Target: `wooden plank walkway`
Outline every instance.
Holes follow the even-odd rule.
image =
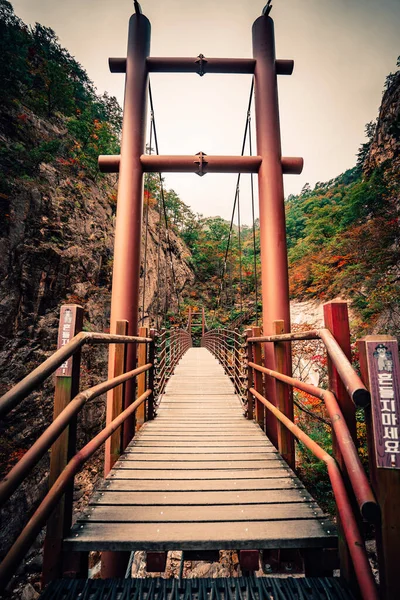
[[[89,506],[79,518],[65,544],[70,550],[198,550],[336,547],[337,541],[335,529],[258,426],[244,418],[242,407],[230,380],[214,357],[204,348],[191,348],[182,359],[167,386],[155,420],[145,424],[92,498]]]

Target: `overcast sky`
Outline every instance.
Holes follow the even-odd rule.
[[[302,176],[285,176],[285,194],[298,193],[306,182],[326,181],[354,165],[357,149],[364,140],[364,125],[376,118],[386,75],[394,70],[400,50],[400,0],[273,0],[272,16],[275,22],[277,57],[295,59],[295,68],[293,76],[279,78],[279,92],[283,156],[304,156],[305,166]],[[240,154],[251,76],[207,75],[201,78],[197,75],[152,74],[152,83],[160,150],[161,154],[193,154],[200,151],[210,154]],[[261,13],[265,0],[141,0],[142,9],[152,24],[151,56],[196,56],[201,53],[209,57],[252,57],[251,25]],[[108,56],[126,56],[127,21],[134,8],[132,0],[11,0],[17,15],[30,25],[36,21],[55,30],[62,43],[85,68],[101,94],[105,90],[123,103],[124,75],[109,73],[107,62]],[[166,175],[166,181],[195,212],[230,219],[236,175],[207,175],[202,178],[192,174]],[[241,192],[243,220],[250,224],[249,176],[242,176]]]

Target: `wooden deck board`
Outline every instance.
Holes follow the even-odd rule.
[[[132,459],[125,459],[119,462],[118,468],[121,469],[166,470],[170,471],[189,470],[196,471],[209,469],[210,471],[219,470],[237,470],[260,469],[279,468],[282,463],[281,459],[277,459],[273,454],[270,459],[240,461],[230,460],[225,461],[222,457],[217,461],[163,461],[147,461]]]
[[[235,491],[239,490],[254,491],[293,489],[305,489],[296,485],[296,483],[292,478],[288,478],[288,474],[283,471],[281,477],[257,479],[223,480],[174,480],[165,482],[164,480],[143,480],[121,479],[118,478],[108,479],[100,484],[98,490],[145,492],[147,494],[141,494],[143,504],[147,503],[147,498],[151,496],[147,492],[162,492],[168,500],[168,493],[175,492],[184,492],[189,491],[193,492],[216,491]],[[246,498],[252,499],[252,494],[247,494]],[[135,499],[136,495],[131,498]]]
[[[243,470],[216,469],[212,471],[208,469],[200,470],[192,470],[188,469],[182,470],[152,470],[132,469],[127,468],[118,470],[114,476],[123,479],[140,479],[171,480],[181,479],[188,480],[226,479],[232,480],[239,479],[257,479],[283,477],[287,477],[290,473],[289,469],[280,468]]]
[[[335,547],[338,541],[333,525],[327,520],[310,495],[273,446],[259,426],[244,419],[241,401],[235,394],[232,383],[215,359],[205,349],[191,349],[183,358],[167,386],[155,420],[144,425],[106,479],[99,486],[65,542],[68,548],[76,550],[197,550]]]
[[[284,521],[226,522],[193,523],[189,526],[185,523],[87,523],[81,530],[80,525],[73,529],[72,536],[63,542],[68,549],[82,551],[99,549],[106,550],[139,550],[144,548],[150,551],[208,549],[237,549],[300,548],[337,547],[337,536],[329,535],[319,519]]]
[[[255,463],[259,461],[276,459],[276,454],[271,450],[258,453],[251,452],[243,453],[238,452],[230,453],[224,449],[219,453],[203,452],[201,453],[184,451],[163,453],[158,451],[157,448],[147,448],[149,452],[140,452],[140,448],[136,447],[136,452],[130,452],[126,454],[125,462],[131,459],[137,462],[159,461],[184,461],[189,467],[191,462],[205,461],[209,462],[228,461],[248,461],[251,457],[251,461]]]
[[[148,493],[134,492],[125,490],[114,482],[113,486],[99,490],[91,499],[90,506],[108,505],[112,507],[157,505],[162,506],[179,506],[179,512],[182,506],[210,506],[216,508],[221,505],[226,506],[244,504],[249,505],[256,504],[266,506],[280,502],[284,506],[288,504],[305,504],[309,507],[316,505],[311,498],[303,496],[298,489],[292,489],[282,486],[276,489],[251,491],[238,489],[221,491],[195,492],[187,491],[175,492],[165,491]],[[125,482],[118,481],[119,485]],[[94,510],[93,517],[97,516]],[[136,514],[134,509],[132,515]],[[313,517],[311,512],[309,518]]]
[[[122,505],[117,508],[113,505],[91,505],[77,521],[81,524],[97,522],[108,523],[154,523],[163,522],[188,523],[207,522],[268,521],[300,519],[325,518],[322,512],[315,504],[311,505],[304,503],[300,504],[279,502],[274,504],[251,504],[213,505],[178,505],[146,506],[138,505],[134,507]]]

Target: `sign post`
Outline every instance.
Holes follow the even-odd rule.
[[[63,574],[63,569],[71,567],[63,565],[62,540],[69,530],[72,523],[73,487],[72,483],[48,521],[44,547],[42,581],[44,585]],[[81,353],[79,349],[75,354],[64,362],[56,371],[53,420],[63,411],[79,391],[79,378]],[[76,417],[53,444],[51,450],[49,484],[50,489],[69,461],[75,453],[76,433]],[[82,331],[83,319],[83,308],[77,305],[63,305],[61,309],[58,336],[58,348],[65,346],[78,333]],[[87,555],[78,555],[82,562],[82,573],[86,578],[87,572]]]
[[[371,406],[367,408],[365,413],[367,428],[371,481],[382,515],[381,523],[376,527],[377,549],[380,577],[381,599],[386,600],[400,597],[400,579],[398,575],[398,558],[400,554],[400,368],[397,341],[393,336],[375,335],[377,336],[367,336],[358,342],[360,354],[360,367],[364,382],[369,388],[371,395]]]

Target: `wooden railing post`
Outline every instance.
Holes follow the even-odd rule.
[[[161,393],[164,389],[167,376],[167,352],[166,348],[167,340],[166,329],[162,327],[160,337],[160,349],[157,361],[157,365],[159,370],[158,375],[161,381],[159,393]]]
[[[105,444],[104,476],[107,476],[109,472],[121,454],[122,446],[122,426],[112,434]],[[121,385],[109,391],[107,395],[107,404],[106,425],[114,419],[122,412],[124,404],[124,396],[125,386]],[[114,355],[114,368],[112,373],[110,373],[111,377],[115,377],[125,372],[126,349],[126,344],[115,344],[113,349]],[[116,335],[128,335],[128,321],[123,320],[116,323]]]
[[[169,361],[168,376],[169,378],[172,374],[173,366],[173,355],[174,347],[173,340],[174,330],[171,328],[169,331]]]
[[[63,571],[62,541],[72,525],[73,491],[74,485],[72,480],[67,491],[48,521],[44,546],[42,580],[44,585],[50,581],[61,576]],[[74,396],[78,395],[79,389],[80,367],[81,354],[80,350],[57,369],[56,374],[53,420],[64,410]],[[76,451],[76,419],[74,419],[53,445],[51,450],[50,461],[49,489],[51,488],[65,467]],[[58,336],[58,348],[65,345],[78,333],[82,331],[83,321],[83,307],[76,305],[64,305],[61,309]],[[77,555],[79,559],[75,574],[87,577],[87,553]]]
[[[325,326],[333,335],[348,359],[351,363],[351,352],[350,335],[347,302],[332,301],[324,304],[324,318]],[[344,385],[332,361],[328,356],[329,389],[335,394],[349,430],[355,444],[357,444],[355,406],[348,394]],[[355,579],[353,566],[347,545],[344,539],[343,530],[338,514],[339,547],[340,565],[341,575],[352,588],[355,592]],[[347,479],[345,465],[335,439],[334,433],[332,432],[334,456],[338,463],[344,475],[345,483]]]
[[[360,368],[364,384],[368,387],[371,394],[371,405],[364,410],[367,427],[368,450],[371,481],[382,515],[381,521],[376,527],[376,536],[380,583],[380,597],[384,600],[400,599],[400,583],[398,562],[400,554],[400,365],[396,338],[384,335],[367,336],[358,342],[360,357]]]
[[[221,334],[222,354],[222,364],[227,375],[228,373],[229,375],[228,368],[228,363],[227,342],[227,337],[226,332],[222,331]]]
[[[237,393],[240,394],[240,384],[239,386],[240,378],[240,354],[239,334],[238,329],[235,328],[234,331],[234,385]]]
[[[262,429],[265,429],[265,420],[264,407],[262,403],[256,398],[255,405],[255,419],[256,421]],[[261,366],[262,361],[261,344],[258,342],[254,342],[252,345],[253,362]],[[263,377],[261,372],[253,370],[254,389],[263,395]],[[252,327],[252,337],[258,337],[261,335],[261,331],[259,327]]]
[[[154,408],[155,396],[154,392],[155,376],[155,351],[156,335],[157,333],[155,329],[150,329],[149,335],[152,341],[149,345],[148,350],[148,361],[153,365],[149,373],[148,383],[149,387],[152,391],[151,395],[148,399],[148,420],[154,419]]]
[[[278,420],[278,450],[282,456],[292,469],[295,469],[295,450],[294,437],[286,427]],[[277,380],[276,383],[276,392],[277,408],[292,421],[294,421],[293,394],[292,388]],[[285,373],[286,355],[286,348],[283,342],[274,344],[275,362],[276,370],[281,373]],[[284,320],[273,321],[273,334],[280,334],[285,333]]]
[[[324,317],[325,327],[330,330],[341,348],[351,363],[352,358],[351,355],[351,346],[347,302],[332,301],[328,303],[324,304]],[[332,362],[328,356],[329,385],[331,390],[335,394],[349,430],[355,443],[357,442],[356,421],[356,411],[354,403],[348,394],[344,385]],[[342,465],[341,457],[336,457],[340,459],[340,464]]]
[[[140,429],[140,428],[144,423],[146,419],[146,402],[144,402],[136,409],[136,430]],[[138,346],[138,367],[142,366],[146,364],[147,352],[147,344],[141,342]],[[141,396],[146,390],[146,373],[143,373],[137,376],[137,397]],[[148,327],[139,327],[139,337],[148,337]]]
[[[126,567],[129,561],[130,553],[125,551],[103,551],[101,554],[101,577],[104,579],[116,576],[121,576],[125,573]],[[128,432],[124,430],[126,423],[118,430],[106,441],[105,460],[105,477],[130,441]],[[107,411],[106,422],[109,423],[120,414],[126,405],[125,398],[125,386],[121,385],[107,393]],[[114,349],[110,348],[110,353],[114,353],[114,365],[113,374],[110,370],[110,376],[116,376],[125,372],[127,348],[125,344],[115,344]],[[116,321],[116,334],[122,335],[128,332],[129,324],[126,320]],[[136,388],[134,379],[131,384],[131,390]],[[140,348],[144,344],[137,344],[140,353]],[[133,423],[136,416],[133,416]]]
[[[253,420],[253,408],[254,400],[253,396],[249,391],[253,386],[253,369],[247,366],[247,416],[248,420]],[[253,358],[252,353],[252,343],[247,342],[247,363],[252,362]],[[245,332],[246,338],[252,337],[252,329],[246,329]]]
[[[172,347],[171,371],[171,375],[172,375],[175,367],[176,362],[177,342],[177,333],[175,327],[172,331],[171,339]]]

